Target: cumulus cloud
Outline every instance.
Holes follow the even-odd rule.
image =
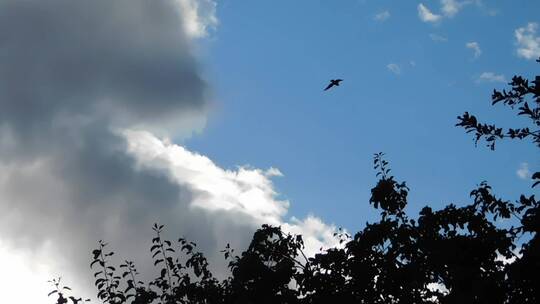
[[[399,65],[394,63],[391,63],[386,66],[388,70],[397,75],[399,75],[401,73],[401,69]]]
[[[389,11],[386,10],[386,11],[381,12],[375,15],[374,18],[376,21],[380,21],[381,22],[385,21],[390,18],[391,15]]]
[[[424,22],[430,22],[432,23],[437,22],[441,20],[442,16],[437,14],[432,13],[424,4],[420,3],[417,7],[418,13],[419,18]]]
[[[270,169],[266,171],[241,167],[236,170],[225,170],[217,166],[208,158],[202,155],[193,153],[180,146],[166,143],[147,132],[127,130],[123,133],[127,139],[129,153],[135,156],[137,168],[165,172],[177,184],[189,188],[191,193],[190,206],[213,211],[230,211],[236,213],[245,213],[260,223],[279,224],[289,205],[288,201],[281,201],[274,199],[277,195],[268,176],[277,174],[276,169]]]
[[[538,59],[540,56],[540,37],[537,33],[538,27],[538,23],[532,22],[526,25],[525,27],[521,27],[515,30],[515,34],[517,49],[517,56],[527,59]]]
[[[289,206],[289,201],[279,200],[270,177],[283,176],[280,170],[274,167],[264,170],[242,166],[235,170],[227,170],[218,166],[207,157],[187,150],[183,147],[158,138],[146,131],[125,130],[124,135],[128,143],[128,151],[136,160],[136,167],[140,169],[156,170],[160,172],[165,172],[176,184],[189,187],[194,194],[190,202],[190,207],[213,212],[229,212],[233,214],[244,214],[259,226],[264,223],[283,226],[284,230],[290,233],[303,234],[307,245],[306,251],[310,254],[316,253],[320,247],[333,246],[339,242],[333,236],[336,227],[327,225],[320,219],[312,215],[303,220],[292,217],[290,222],[283,221]]]
[[[0,182],[0,259],[28,255],[28,273],[17,272],[24,282],[33,282],[30,276],[37,278],[62,274],[71,287],[84,293],[92,285],[88,265],[89,252],[100,238],[109,241],[117,255],[139,261],[141,273],[147,272],[147,242],[151,237],[150,227],[156,220],[166,225],[172,239],[181,235],[197,242],[212,261],[223,261],[219,251],[227,243],[242,250],[252,233],[262,223],[282,225],[292,231],[304,231],[307,238],[323,243],[333,244],[326,236],[334,229],[313,216],[303,220],[285,220],[289,202],[280,199],[270,178],[282,175],[276,167],[264,170],[242,166],[233,170],[221,168],[205,156],[187,150],[165,138],[185,137],[203,128],[210,108],[210,93],[193,51],[193,40],[204,36],[217,24],[214,2],[209,0],[115,0],[74,1],[70,0],[5,0],[0,2]],[[28,303],[41,302],[44,296],[37,293],[35,299],[27,298]],[[16,289],[17,280],[10,280],[3,288]],[[26,286],[33,290],[42,290],[41,286]],[[21,303],[20,299],[10,301],[3,296],[3,301]]]
[[[478,77],[477,81],[478,83],[485,82],[507,82],[507,81],[504,75],[491,72],[484,72]]]
[[[436,42],[446,42],[449,40],[446,37],[439,35],[431,33],[432,34],[429,34],[430,39]]]
[[[473,50],[475,59],[479,57],[482,53],[481,49],[479,45],[479,43],[475,42],[469,42],[465,44],[466,48]]]
[[[524,162],[525,163],[521,163],[519,168],[516,172],[517,176],[521,179],[528,179],[531,175],[529,168],[528,163]]]

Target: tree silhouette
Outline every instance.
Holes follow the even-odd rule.
[[[371,192],[370,204],[381,212],[378,222],[369,223],[352,237],[340,232],[341,246],[322,251],[309,258],[305,256],[302,236],[284,233],[281,228],[265,225],[255,232],[248,248],[237,256],[229,245],[222,251],[230,269],[230,276],[222,281],[217,280],[209,269],[208,261],[202,253],[196,250],[196,244],[182,238],[174,243],[163,238],[163,225],[156,224],[152,227],[155,233],[150,250],[159,276],[147,283],[137,280],[137,272],[133,262],[127,260],[116,269],[109,260],[114,253],[105,251],[106,244],[100,241],[97,249],[93,251],[92,267],[95,273],[98,298],[105,303],[115,304],[126,303],[233,303],[237,304],[266,303],[316,304],[321,303],[404,303],[540,303],[540,240],[538,234],[540,227],[540,204],[533,196],[521,195],[517,201],[504,200],[495,196],[491,187],[483,181],[470,193],[472,203],[462,206],[451,204],[440,210],[424,207],[415,219],[405,213],[409,189],[404,182],[396,181],[382,152],[374,155],[374,169],[379,180]],[[516,75],[512,80],[510,91],[494,91],[492,98],[493,105],[501,102],[511,108],[518,107],[518,115],[528,117],[536,129],[527,127],[504,130],[493,125],[478,123],[476,117],[466,112],[458,118],[457,125],[475,133],[475,143],[484,138],[491,149],[495,149],[496,139],[530,139],[540,148],[539,132],[540,116],[539,75],[533,82]],[[54,281],[56,289],[50,293],[58,295],[57,303],[68,303],[58,284]],[[506,228],[496,222],[502,218],[515,224]],[[540,172],[533,175],[533,188],[538,182]],[[533,107],[524,99],[532,95]],[[81,300],[70,296],[74,304]]]
[[[527,117],[531,127],[509,128],[506,132],[492,124],[484,124],[478,123],[476,117],[465,112],[463,116],[459,116],[457,125],[466,129],[468,133],[475,132],[475,143],[483,138],[487,141],[490,148],[494,151],[496,140],[507,138],[514,139],[531,139],[536,146],[540,148],[540,75],[536,75],[535,80],[531,81],[521,76],[514,76],[509,84],[511,88],[508,92],[504,89],[502,92],[494,90],[492,97],[492,104],[494,105],[500,102],[513,109],[517,106],[519,111],[517,115]],[[520,251],[521,257],[507,267],[506,275],[511,286],[508,296],[513,303],[528,303],[532,301],[539,301],[538,291],[540,284],[537,274],[540,269],[540,240],[538,234],[540,227],[540,216],[539,203],[535,201],[534,196],[528,197],[521,195],[518,208],[509,203],[506,208],[512,212],[517,211],[521,215],[516,215],[523,226],[516,228],[517,232],[530,234],[531,238],[528,242],[524,243]],[[540,184],[540,172],[536,172],[531,175],[534,187]],[[526,97],[531,97],[532,106],[527,102]],[[536,60],[540,64],[540,58]],[[505,206],[499,202],[499,206]]]

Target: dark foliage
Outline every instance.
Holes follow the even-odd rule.
[[[61,286],[60,284],[61,280],[60,276],[59,278],[53,279],[49,281],[48,281],[53,287],[53,288],[48,294],[49,297],[53,295],[57,296],[56,304],[66,304],[68,303],[68,299],[70,300],[72,304],[78,304],[84,302],[88,302],[91,300],[89,299],[76,298],[73,296],[69,296],[65,294],[70,291],[71,291],[71,288],[67,286]]]
[[[467,133],[474,132],[476,143],[483,137],[487,142],[492,151],[495,147],[495,140],[505,138],[518,139],[531,138],[534,143],[540,147],[540,85],[540,76],[536,76],[535,80],[530,82],[521,76],[514,76],[509,84],[513,87],[507,92],[506,90],[500,91],[494,90],[492,97],[492,104],[494,105],[500,102],[513,109],[517,107],[518,115],[527,117],[531,121],[532,125],[537,130],[532,130],[528,127],[510,128],[505,131],[501,128],[499,128],[492,124],[483,124],[478,122],[475,116],[465,112],[462,116],[458,116],[459,122],[457,125],[465,128]],[[532,106],[525,99],[529,94],[532,98]]]
[[[536,75],[534,81],[530,81],[522,76],[514,76],[509,84],[512,88],[508,91],[504,90],[502,91],[494,90],[492,97],[492,105],[499,103],[508,106],[514,110],[517,106],[518,113],[516,115],[526,117],[530,125],[517,128],[509,128],[505,130],[493,124],[480,123],[475,116],[465,112],[462,116],[458,116],[459,121],[456,125],[464,128],[466,132],[475,134],[475,144],[483,138],[487,142],[487,146],[494,151],[496,141],[506,138],[515,139],[530,139],[538,147],[540,147],[540,75]],[[540,183],[540,172],[536,172],[531,176],[534,181],[533,187]],[[526,97],[530,97],[529,103]],[[540,57],[537,61],[540,62]]]
[[[489,185],[484,181],[470,193],[471,203],[461,207],[451,204],[439,211],[425,206],[416,218],[410,218],[405,211],[409,187],[395,179],[382,152],[374,156],[374,166],[379,180],[371,192],[370,204],[381,211],[380,221],[368,223],[364,229],[351,237],[342,231],[335,235],[341,240],[341,246],[322,251],[312,257],[305,257],[303,237],[286,234],[278,227],[263,225],[254,235],[248,248],[238,256],[229,245],[222,251],[230,269],[230,276],[221,282],[214,277],[203,254],[197,251],[195,244],[182,238],[174,243],[162,238],[163,225],[154,224],[153,229],[155,233],[150,251],[159,276],[147,283],[138,280],[134,262],[126,261],[116,269],[108,259],[114,254],[105,250],[106,244],[100,241],[98,249],[94,250],[92,263],[99,299],[109,304],[132,303],[235,303],[239,304],[262,303],[318,304],[327,303],[411,304],[415,303],[540,303],[540,240],[538,235],[540,228],[540,202],[533,196],[522,195],[514,202],[496,197]],[[532,82],[517,76],[512,79],[510,91],[493,92],[493,104],[500,102],[511,107],[519,106],[519,115],[528,117],[537,128],[540,124],[538,77]],[[478,123],[476,117],[465,112],[457,125],[476,135],[476,141],[485,138],[490,148],[495,149],[495,140],[506,138],[530,139],[540,148],[539,132],[524,128],[503,130],[492,125]],[[53,280],[55,288],[50,295],[58,294],[58,304],[67,302],[58,281]],[[504,218],[515,225],[506,228],[496,222]],[[530,106],[524,99],[528,94],[533,97],[534,106]],[[533,177],[535,186],[540,178],[538,171]],[[81,300],[70,297],[74,303]]]

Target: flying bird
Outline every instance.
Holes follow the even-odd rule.
[[[330,84],[328,84],[328,86],[323,90],[326,91],[333,87],[334,86],[339,86],[341,81],[343,81],[343,79],[332,79],[331,81],[330,79]]]

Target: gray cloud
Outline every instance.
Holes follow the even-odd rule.
[[[130,249],[148,234],[148,227],[155,221],[170,222],[174,232],[189,234],[194,239],[202,239],[202,246],[214,250],[217,241],[206,213],[171,211],[185,209],[195,191],[170,180],[165,174],[151,170],[136,170],[134,158],[126,153],[127,141],[115,131],[127,127],[139,127],[164,133],[177,134],[176,126],[198,128],[190,121],[204,121],[208,107],[207,86],[203,80],[191,48],[191,38],[185,30],[186,20],[174,1],[116,0],[71,1],[67,0],[35,1],[1,0],[0,5],[0,141],[0,163],[3,169],[0,175],[0,239],[12,247],[33,252],[40,263],[48,263],[65,275],[88,274],[88,251],[100,237],[109,240],[123,250]],[[75,277],[73,285],[86,286],[91,277]],[[246,220],[237,225],[245,227]],[[46,244],[54,244],[52,249]]]
[[[204,111],[206,104],[206,86],[199,73],[189,46],[189,39],[183,30],[183,22],[173,1],[160,1],[122,0],[113,2],[104,0],[77,2],[66,0],[40,1],[5,1],[0,1],[0,107],[0,119],[22,138],[41,137],[45,130],[51,130],[78,115],[77,121],[100,118],[123,126],[135,124],[149,126],[158,126],[164,121],[171,121],[187,111]]]

